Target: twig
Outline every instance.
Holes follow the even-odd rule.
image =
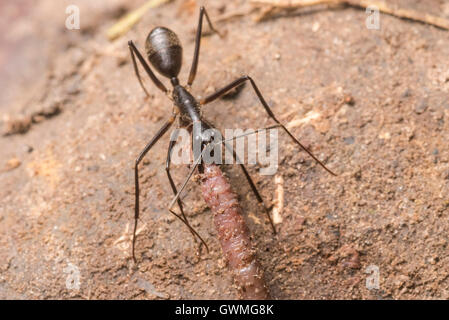
[[[336,0],[251,0],[251,3],[259,5],[267,5],[272,7],[283,8],[283,9],[296,8],[314,6],[322,4],[337,4],[346,1]]]
[[[120,20],[107,30],[107,36],[110,41],[114,40],[122,36],[132,28],[143,16],[150,8],[155,8],[173,0],[149,0],[143,5],[137,9],[130,12],[120,19]]]
[[[323,4],[332,5],[343,4],[361,8],[373,7],[377,7],[379,11],[390,15],[423,23],[435,26],[449,31],[449,20],[440,17],[410,9],[394,7],[382,1],[372,0],[251,0],[251,3],[258,5],[271,6],[269,7],[286,9],[295,8],[300,8],[314,6]]]
[[[250,14],[256,10],[256,8],[252,7],[251,8],[243,10],[237,10],[223,15],[218,17],[215,21],[217,23],[227,22],[227,21],[235,19],[240,17],[249,15]]]
[[[282,215],[283,210],[284,206],[284,186],[283,188],[284,181],[281,175],[276,175],[275,178],[276,191],[275,193],[276,197],[274,206],[272,211],[273,215],[273,223],[276,224],[282,223],[283,220]]]

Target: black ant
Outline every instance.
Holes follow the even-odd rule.
[[[156,27],[148,35],[145,44],[146,53],[151,64],[163,77],[169,78],[173,88],[170,92],[166,87],[156,76],[132,41],[128,42],[135,73],[142,88],[148,96],[148,92],[144,86],[140,76],[135,57],[136,56],[150,78],[157,87],[174,101],[176,107],[172,115],[159,130],[140,153],[135,162],[135,220],[132,244],[132,255],[135,262],[135,245],[137,224],[139,217],[139,191],[138,166],[142,159],[155,144],[171,127],[175,120],[179,116],[179,127],[187,127],[192,133],[192,126],[196,124],[200,125],[202,129],[193,139],[199,139],[206,145],[212,140],[210,136],[203,133],[212,126],[202,118],[200,107],[213,101],[249,80],[252,87],[269,117],[276,122],[276,127],[281,127],[290,137],[299,146],[327,171],[333,175],[336,175],[329,169],[295,138],[285,126],[279,122],[265,100],[253,79],[247,75],[241,77],[199,101],[192,96],[189,90],[194,81],[197,71],[202,30],[203,19],[205,15],[211,30],[222,36],[213,26],[204,7],[201,7],[196,35],[194,54],[187,85],[183,86],[179,83],[178,76],[182,63],[182,46],[176,34],[167,28],[163,27]],[[180,209],[180,215],[172,211],[170,206],[169,210],[187,226],[194,237],[198,237],[208,250],[206,243],[190,225],[185,215],[182,204],[179,198],[180,192],[178,192],[170,173],[171,153],[176,141],[171,140],[169,144],[166,165],[166,170],[171,187],[175,196],[172,203],[177,202]],[[261,196],[244,165],[239,164],[249,184],[259,203],[263,205],[267,216],[275,233],[274,225]],[[184,188],[193,171],[200,163],[196,162],[189,176],[184,183],[182,189]]]

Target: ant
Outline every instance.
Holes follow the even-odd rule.
[[[195,42],[194,56],[186,86],[180,84],[178,77],[182,64],[182,46],[176,34],[168,28],[162,27],[156,27],[148,35],[145,42],[145,47],[148,59],[152,66],[164,77],[170,79],[172,87],[171,91],[158,79],[131,39],[128,43],[135,73],[140,84],[145,93],[149,96],[148,92],[143,84],[136,61],[136,57],[154,84],[172,100],[176,106],[171,116],[147,144],[136,159],[134,168],[135,178],[135,219],[132,243],[132,253],[133,259],[136,263],[135,250],[136,233],[139,216],[139,182],[138,165],[149,151],[156,143],[171,127],[179,115],[179,128],[187,128],[191,134],[193,125],[200,125],[200,131],[194,134],[193,140],[200,140],[202,144],[209,144],[211,140],[211,135],[204,132],[214,128],[201,116],[201,107],[221,97],[231,90],[249,81],[260,102],[268,116],[276,122],[276,127],[281,127],[295,143],[305,151],[321,166],[332,175],[336,175],[319,160],[303,145],[297,140],[283,124],[279,122],[263,97],[255,82],[250,76],[246,75],[239,78],[201,100],[197,101],[192,95],[189,90],[195,79],[197,71],[199,57],[203,20],[204,15],[211,30],[222,37],[221,33],[214,28],[205,8],[201,6]],[[198,165],[201,172],[200,158],[196,162],[179,193],[170,173],[171,152],[177,140],[171,140],[168,147],[168,152],[165,166],[169,182],[175,196],[168,210],[182,221],[188,228],[194,237],[198,237],[208,250],[207,244],[195,230],[190,225],[184,212],[181,200],[179,198],[180,193],[185,186],[193,171]],[[239,164],[257,200],[264,208],[274,233],[276,232],[268,210],[257,188],[244,165]],[[181,214],[177,214],[171,209],[175,201],[178,204]]]

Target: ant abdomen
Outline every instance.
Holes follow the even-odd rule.
[[[150,62],[159,73],[168,78],[173,78],[178,76],[182,65],[182,46],[176,34],[167,28],[163,27],[155,27],[149,34],[146,40],[145,45],[147,55]]]

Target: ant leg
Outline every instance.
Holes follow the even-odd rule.
[[[268,209],[265,204],[257,188],[248,172],[246,168],[243,164],[239,164],[252,190],[256,197],[258,202],[263,206],[265,213],[271,225],[274,234],[276,234],[276,230]]]
[[[255,92],[268,115],[272,119],[289,135],[291,139],[305,151],[321,166],[328,172],[336,177],[336,174],[325,166],[320,160],[313,155],[311,151],[310,151],[295,138],[285,126],[281,123],[277,119],[271,110],[254,81],[250,76],[246,75],[232,82],[226,86],[218,90],[214,93],[206,97],[200,101],[200,105],[204,105],[217,99],[230,90],[238,86],[246,81],[250,81],[251,84]]]
[[[143,83],[139,72],[135,57],[134,53],[130,46],[129,47],[131,56],[135,73],[137,78],[139,82],[141,87],[145,93],[148,98],[150,96]]]
[[[243,163],[239,163],[242,161],[239,161],[238,157],[234,149],[233,148],[231,149],[229,145],[223,140],[222,142],[229,151],[232,151],[234,160],[238,163],[242,170],[250,186],[252,191],[256,197],[257,200],[264,208],[265,213],[271,225],[274,234],[276,234],[276,230],[268,209],[265,204],[257,188]]]
[[[147,95],[148,97],[149,95],[147,91],[144,86],[139,73],[136,61],[135,56],[136,55],[138,59],[153,82],[159,89],[165,93],[169,93],[167,89],[159,79],[158,79],[140,53],[134,44],[132,40],[131,39],[128,43],[129,48],[132,59],[135,72],[141,86]]]
[[[171,210],[169,210],[170,212],[176,216],[188,227],[194,238],[196,240],[195,236],[196,237],[204,244],[208,252],[210,252],[206,243],[202,238],[190,225],[184,212],[182,202],[178,197],[177,201],[181,214],[181,216],[175,213]],[[171,156],[172,150],[174,146],[176,143],[176,139],[171,139],[169,144],[167,157],[166,162],[166,170],[169,181],[170,184],[174,194],[175,195],[178,193],[177,189],[170,173]]]
[[[135,162],[135,166],[134,170],[135,174],[135,209],[134,226],[132,242],[132,255],[134,262],[136,262],[135,251],[135,247],[136,233],[139,216],[139,195],[140,191],[139,187],[139,183],[138,166],[144,157],[148,152],[161,137],[166,133],[173,123],[176,117],[177,116],[172,116],[159,130],[156,134],[145,147],[141,152]]]
[[[194,81],[196,74],[198,65],[200,46],[202,30],[203,16],[205,15],[209,25],[210,29],[215,32],[221,37],[222,37],[222,33],[221,35],[213,26],[207,13],[206,9],[202,6],[200,9],[200,13],[199,18],[197,29],[195,44],[195,48],[194,55],[188,80],[187,85],[191,86]]]
[[[183,183],[180,190],[177,193],[170,203],[168,207],[168,210],[171,211],[171,209],[180,196],[187,184],[193,174],[193,173],[200,163],[204,152],[205,152],[206,148],[209,144],[207,144],[203,149],[197,159],[195,159],[191,169],[189,173]]]

